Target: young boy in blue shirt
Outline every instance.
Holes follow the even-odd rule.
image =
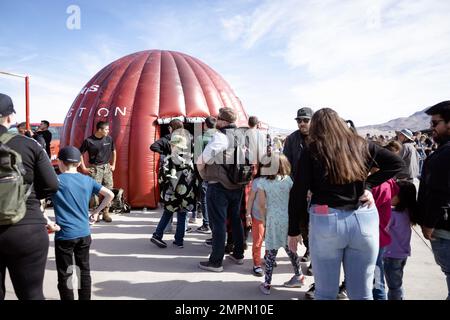
[[[61,228],[55,235],[55,254],[58,277],[58,289],[60,294],[61,300],[74,300],[74,296],[73,289],[68,287],[68,281],[72,274],[74,269],[72,257],[75,256],[75,267],[79,269],[80,287],[78,291],[79,300],[90,300],[91,296],[91,281],[89,261],[89,251],[91,242],[90,229],[90,221],[96,221],[100,211],[110,203],[114,196],[113,192],[97,183],[95,180],[88,176],[78,173],[77,169],[81,161],[81,154],[79,150],[72,146],[67,146],[60,150],[58,155],[59,161],[59,168],[61,172],[59,176],[59,188],[57,193],[52,196],[52,200],[54,205],[56,224]],[[102,202],[89,218],[89,200],[93,194],[100,194],[104,197]]]

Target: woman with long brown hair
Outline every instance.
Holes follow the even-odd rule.
[[[373,276],[379,246],[378,215],[370,190],[374,186],[378,185],[392,177],[403,168],[403,161],[392,153],[374,144],[368,143],[349,128],[343,119],[333,109],[325,108],[317,111],[312,117],[308,144],[300,158],[290,195],[289,210],[289,246],[292,251],[296,251],[299,240],[301,241],[300,231],[310,223],[310,248],[316,286],[315,299],[336,299],[339,287],[340,267],[343,262],[348,295],[350,299],[372,299]],[[311,204],[308,211],[307,193],[309,189],[312,193]],[[372,166],[381,169],[373,175],[368,175]]]

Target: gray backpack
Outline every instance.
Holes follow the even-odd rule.
[[[26,173],[23,165],[21,155],[6,145],[16,134],[5,133],[0,136],[0,225],[9,225],[17,223],[25,216],[26,210],[26,201],[31,192],[31,186],[24,184],[24,177]]]

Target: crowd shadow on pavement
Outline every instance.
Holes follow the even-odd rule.
[[[150,242],[151,233],[155,230],[157,223],[152,221],[145,222],[139,221],[122,221],[119,225],[109,224],[103,224],[93,230],[93,237],[90,254],[90,266],[92,272],[139,272],[172,273],[176,274],[185,273],[209,273],[198,268],[198,262],[207,260],[212,249],[204,245],[204,240],[210,237],[210,234],[186,233],[183,250],[172,245],[174,234],[164,234],[164,240],[168,244],[168,248],[160,248]],[[249,245],[243,265],[237,265],[225,257],[223,263],[225,272],[247,276],[251,279],[262,279],[253,276],[251,272],[253,264],[251,257],[251,241]],[[274,272],[292,274],[292,267],[287,257],[277,257],[278,266]],[[47,270],[56,270],[55,262],[53,257],[48,257]],[[302,264],[303,273],[306,273],[306,264]],[[109,234],[113,235],[105,238],[102,237]],[[54,250],[52,242],[50,250]]]
[[[210,248],[206,247],[201,243],[192,241],[185,241],[185,248],[183,249],[172,247],[170,241],[168,248],[164,249],[158,248],[147,239],[138,238],[117,240],[111,239],[97,239],[92,242],[90,257],[91,270],[96,271],[121,272],[136,272],[140,271],[170,273],[197,272],[205,272],[198,268],[198,262],[208,260],[210,252]],[[226,271],[251,276],[252,259],[244,259],[244,265],[237,265],[233,262],[228,260],[225,255],[223,264]],[[293,271],[290,262],[283,259],[278,259],[278,267],[274,269],[276,273],[288,273]],[[54,260],[50,258],[47,267],[50,270],[55,270]],[[303,265],[303,271],[306,272],[306,266]]]
[[[264,295],[259,290],[259,282],[251,281],[200,281],[192,282],[181,280],[167,281],[148,283],[133,283],[126,281],[113,280],[96,283],[93,289],[97,300],[103,297],[110,299],[140,299],[163,300],[217,300],[230,299],[231,296],[235,299],[264,300],[303,300],[304,296],[304,292],[299,289],[288,289],[278,285],[273,286],[270,295]]]
[[[288,258],[283,256],[277,257],[278,266],[274,271],[273,289],[270,296],[263,295],[259,290],[259,285],[265,278],[255,277],[252,273],[253,262],[251,256],[251,237],[248,238],[248,249],[245,253],[244,265],[238,265],[225,257],[223,263],[224,273],[217,273],[201,270],[198,266],[199,261],[207,261],[211,251],[210,247],[205,246],[205,240],[212,235],[194,232],[185,234],[184,245],[182,249],[173,246],[174,233],[164,234],[164,241],[168,244],[168,248],[160,248],[149,241],[159,221],[159,216],[154,214],[138,214],[131,215],[114,215],[112,223],[101,222],[92,228],[92,241],[90,253],[90,265],[93,288],[93,299],[155,299],[159,300],[170,299],[198,300],[261,299],[303,299],[306,288],[292,289],[283,287],[282,283],[289,280],[293,273],[292,267]],[[51,272],[57,271],[53,255],[48,261],[46,269]],[[196,224],[188,224],[195,230],[202,223],[198,219]],[[306,264],[302,264],[302,269],[306,273]],[[50,251],[53,251],[54,244],[52,240]],[[173,232],[176,227],[176,221],[173,226]]]

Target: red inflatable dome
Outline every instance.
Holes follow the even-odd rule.
[[[149,146],[161,136],[162,124],[169,122],[171,118],[180,117],[186,123],[198,122],[211,115],[216,116],[220,107],[230,107],[236,110],[238,115],[238,125],[243,126],[247,125],[248,116],[231,88],[223,78],[204,63],[193,57],[177,52],[170,51],[150,50],[135,53],[116,60],[97,73],[83,88],[73,103],[65,119],[61,141],[62,145],[72,145],[79,147],[84,139],[94,133],[96,123],[102,119],[110,122],[110,133],[116,144],[117,162],[114,178],[115,187],[123,188],[128,200],[133,207],[156,207],[159,199],[157,188],[157,171],[159,155],[149,150]]]

